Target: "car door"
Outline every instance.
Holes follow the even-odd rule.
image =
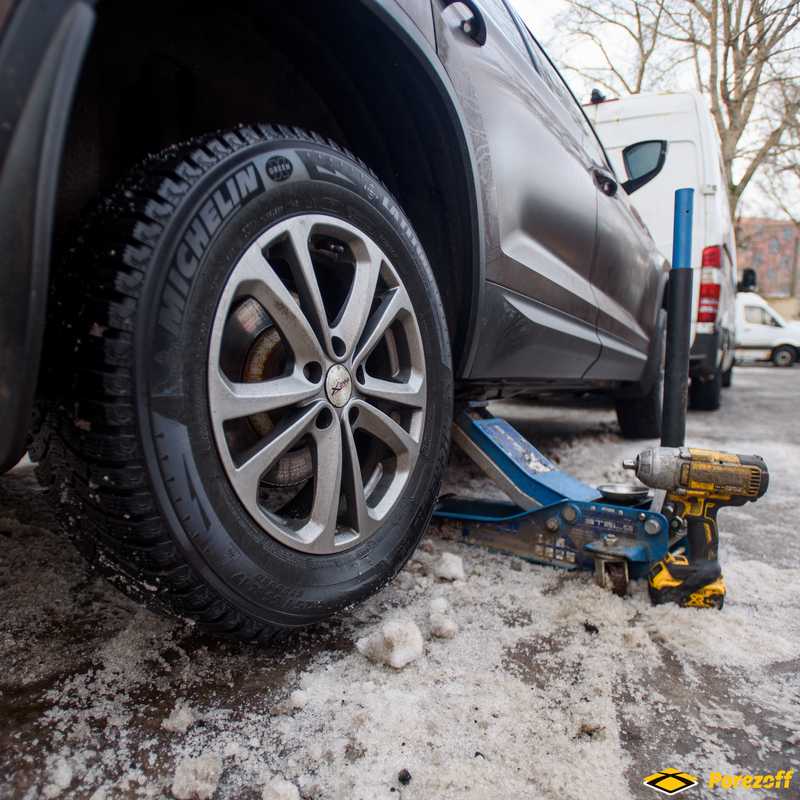
[[[621,182],[626,179],[616,175],[600,145],[595,152],[597,173],[608,178],[599,182],[597,239],[592,277],[598,304],[597,329],[603,347],[602,356],[586,376],[597,379],[637,380],[642,374],[654,337],[665,279],[665,261],[644,221],[629,200]],[[625,153],[637,146],[651,145],[663,154],[666,150],[666,142],[653,141],[626,148]],[[627,178],[632,192],[635,184],[630,170]],[[662,212],[670,216],[673,210],[667,206]],[[657,174],[657,170],[647,170],[637,165],[649,174]]]
[[[592,256],[595,243],[597,200],[591,159],[585,151],[585,135],[554,85],[534,57],[519,22],[502,0],[482,0],[478,3],[432,1],[438,53],[458,95],[469,128],[480,175],[486,246],[486,284],[483,319],[479,320],[478,347],[469,377],[476,379],[579,379],[598,357],[600,348],[595,326],[596,303],[591,283]],[[475,38],[476,26],[483,35]]]

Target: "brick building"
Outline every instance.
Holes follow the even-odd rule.
[[[761,218],[742,218],[737,223],[737,258],[739,271],[745,268],[755,268],[758,278],[758,290],[780,313],[789,318],[800,317],[800,227],[790,221]]]

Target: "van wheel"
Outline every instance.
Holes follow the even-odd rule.
[[[733,363],[729,368],[722,373],[722,388],[730,388],[732,384],[733,370]]]
[[[797,354],[795,349],[789,346],[784,345],[776,348],[772,351],[771,359],[774,364],[779,367],[789,367],[793,365],[797,359]]]
[[[253,125],[202,137],[149,158],[89,219],[57,281],[49,340],[46,417],[32,449],[41,477],[64,507],[59,516],[82,550],[125,591],[150,605],[196,621],[205,629],[242,639],[269,639],[279,630],[313,623],[378,590],[404,565],[426,528],[447,460],[452,408],[452,373],[445,317],[434,278],[417,236],[394,199],[361,162],[332,143],[293,129]]]
[[[718,366],[715,370],[711,379],[702,382],[697,379],[692,379],[689,391],[689,406],[692,410],[711,411],[719,409],[721,402],[722,378],[722,371]]]

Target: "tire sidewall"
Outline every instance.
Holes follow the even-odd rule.
[[[304,624],[371,593],[394,574],[411,554],[427,523],[438,485],[449,434],[452,380],[444,316],[430,267],[417,237],[391,195],[364,168],[320,143],[283,141],[251,145],[223,159],[190,187],[162,236],[152,262],[163,267],[149,273],[136,329],[136,399],[143,445],[158,500],[176,543],[191,565],[214,590],[253,617],[280,625]],[[419,456],[405,489],[385,524],[364,542],[341,553],[324,556],[304,554],[278,542],[259,527],[234,494],[218,456],[208,411],[207,368],[210,334],[218,300],[239,257],[256,238],[281,220],[304,213],[327,214],[351,223],[379,245],[401,277],[415,309],[425,350],[427,381],[427,409]]]
[[[792,366],[796,360],[796,353],[794,353],[785,346],[780,346],[773,351],[772,360],[775,365],[783,368]],[[790,359],[784,363],[780,363],[779,356],[782,353],[787,353]]]

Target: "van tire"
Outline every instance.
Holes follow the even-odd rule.
[[[732,384],[733,370],[733,364],[729,368],[722,373],[722,388],[730,388]]]
[[[722,371],[718,367],[714,372],[712,378],[703,382],[693,378],[689,391],[689,406],[692,410],[709,411],[714,411],[719,409],[721,401],[721,393],[723,382]]]
[[[790,367],[797,361],[797,351],[792,347],[785,344],[774,349],[771,355],[771,359],[774,365],[780,367]]]

